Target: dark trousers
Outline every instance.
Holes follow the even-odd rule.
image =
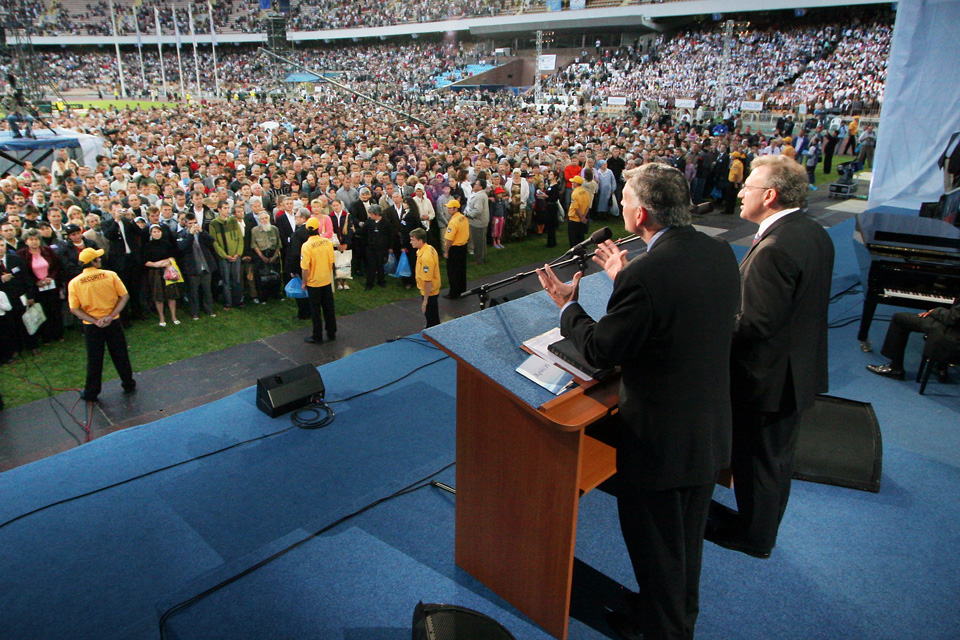
[[[944,325],[930,317],[920,317],[917,313],[905,312],[896,312],[892,318],[881,349],[881,354],[891,360],[891,365],[897,368],[903,369],[904,355],[910,333],[926,333]]]
[[[44,323],[38,328],[38,333],[46,344],[59,340],[64,337],[64,325],[62,309],[62,303],[59,290],[56,288],[48,291],[38,292],[36,302],[40,304],[44,312],[46,319]]]
[[[789,499],[794,458],[797,442],[800,413],[794,400],[792,378],[788,375],[785,395],[778,412],[757,412],[739,402],[733,402],[733,422],[731,466],[737,503],[739,533],[746,543],[762,551],[770,550],[775,546],[779,527]]]
[[[576,222],[572,220],[568,220],[568,239],[571,248],[585,239],[589,226],[589,222]]]
[[[704,532],[714,484],[655,491],[641,489],[624,482],[619,490],[618,507],[622,531],[639,586],[638,625],[646,640],[692,640],[699,609],[699,588]]]
[[[830,174],[832,169],[832,162],[835,151],[838,144],[838,139],[829,135],[825,144],[824,145],[824,164],[823,171],[824,175]]]
[[[131,389],[136,386],[128,353],[124,332],[120,322],[114,321],[105,327],[100,327],[90,324],[83,324],[83,330],[87,355],[87,371],[83,397],[91,400],[96,398],[101,391],[103,362],[104,358],[105,348],[109,351],[112,362],[119,375],[124,389]]]
[[[337,329],[332,284],[320,287],[307,287],[309,306],[313,327],[312,337],[319,342],[322,338],[324,325],[329,339],[334,339]]]
[[[734,214],[736,208],[737,196],[739,190],[735,184],[728,182],[724,188],[724,200],[725,204],[724,213],[728,215]]]
[[[426,327],[429,328],[440,324],[438,299],[439,295],[435,294],[429,296],[427,300],[427,307],[425,313]]]
[[[546,208],[545,221],[544,225],[547,238],[546,248],[552,248],[557,246],[556,233],[559,223],[557,215],[557,207],[556,203],[547,203]]]
[[[381,286],[385,285],[385,273],[384,264],[387,258],[387,249],[376,249],[372,247],[368,247],[366,251],[365,269],[366,279],[366,288],[370,288],[374,286],[374,281]]]
[[[117,273],[127,290],[130,298],[122,313],[124,318],[141,319],[144,315],[141,299],[142,277],[142,266],[133,257],[131,253],[120,258]]]
[[[185,275],[190,312],[192,317],[198,317],[201,305],[202,304],[204,311],[209,315],[214,315],[212,291],[212,274],[208,270],[197,275]]]
[[[449,290],[448,295],[451,297],[458,297],[466,290],[467,250],[466,244],[459,246],[451,246],[448,252],[447,265],[447,273],[449,285]]]

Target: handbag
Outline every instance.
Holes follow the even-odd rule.
[[[405,252],[401,252],[400,257],[397,261],[397,266],[395,272],[390,274],[392,277],[405,278],[411,277],[412,273],[409,261],[408,254]]]
[[[8,297],[4,291],[0,291],[0,316],[4,316],[7,312],[12,310],[12,306]]]
[[[23,322],[29,335],[34,335],[46,319],[45,314],[40,304],[35,304],[31,306],[28,306],[23,316]]]
[[[308,297],[308,293],[302,289],[302,278],[299,276],[294,276],[286,285],[284,290],[287,297],[297,299],[297,298],[302,299]]]
[[[336,252],[335,259],[335,279],[352,279],[352,252],[351,248],[346,250]]]
[[[183,283],[184,280],[175,259],[171,258],[171,264],[164,269],[164,276],[165,284],[170,285],[170,284]]]
[[[567,218],[566,214],[561,203],[557,202],[556,204],[557,208],[557,221],[562,224]]]

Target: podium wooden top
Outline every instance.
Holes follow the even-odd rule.
[[[580,429],[616,409],[619,377],[615,376],[603,382],[578,387],[558,397],[517,373],[516,369],[529,355],[521,348],[524,341],[557,326],[560,312],[543,291],[424,330],[424,335],[456,359],[461,366],[468,366],[499,384],[507,396],[564,430]],[[605,311],[613,284],[603,272],[584,277],[580,285],[580,303],[591,316],[599,318]]]

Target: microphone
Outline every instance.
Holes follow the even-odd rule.
[[[592,244],[600,244],[612,237],[612,230],[608,227],[603,227],[594,232],[590,237],[570,248],[564,255],[565,256],[577,255],[582,254],[587,247]]]

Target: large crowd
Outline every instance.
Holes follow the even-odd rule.
[[[544,80],[544,91],[548,101],[599,109],[611,97],[624,97],[631,103],[653,103],[662,108],[673,107],[678,99],[693,99],[699,107],[721,111],[744,100],[761,102],[767,110],[790,110],[804,103],[809,111],[825,111],[851,115],[877,112],[881,106],[892,32],[891,20],[853,14],[844,19],[788,25],[740,25],[729,44],[729,64],[724,63],[724,36],[721,25],[677,33],[637,45],[584,51],[582,57]],[[436,87],[435,79],[460,74],[468,64],[486,61],[481,47],[426,40],[352,45],[347,55],[342,45],[322,44],[300,48],[287,54],[308,69],[331,73],[339,80],[365,92],[372,91],[403,101],[419,98]],[[121,55],[127,95],[144,98],[161,96],[165,76],[167,94],[183,100],[182,92],[196,96],[198,75],[204,93],[214,92],[213,55],[209,46],[199,47],[196,59],[189,38],[185,38],[179,62],[175,47],[164,46],[163,70],[156,47],[143,47],[142,56],[134,49]],[[62,91],[79,88],[99,92],[102,97],[119,97],[120,85],[116,56],[107,50],[39,50],[46,77]],[[303,70],[257,54],[255,45],[217,46],[217,75],[221,97],[252,90],[261,93],[289,91],[286,74]]]
[[[808,26],[749,28],[744,26],[733,34],[729,54],[730,63],[724,74],[723,30],[721,26],[662,37],[645,49],[641,47],[608,49],[569,66],[554,76],[547,85],[547,93],[563,96],[576,95],[584,104],[603,105],[610,95],[655,102],[667,107],[680,98],[696,100],[697,104],[723,106],[745,100],[763,102],[766,109],[787,109],[804,102],[812,109],[836,109],[846,115],[878,110],[882,100],[892,33],[890,21],[848,21]]]
[[[436,246],[448,215],[446,204],[456,198],[465,209],[480,193],[489,203],[478,260],[487,245],[509,251],[514,242],[540,234],[551,247],[574,206],[579,224],[617,215],[622,171],[645,162],[664,162],[684,171],[696,203],[713,200],[730,214],[752,158],[776,153],[792,156],[812,175],[820,162],[829,174],[834,154],[855,153],[861,163],[870,164],[877,134],[852,116],[854,104],[880,100],[890,24],[852,21],[779,30],[769,27],[739,32],[734,53],[742,86],[735,96],[772,100],[791,94],[808,103],[810,116],[781,118],[766,130],[750,130],[733,109],[718,110],[716,119],[698,109],[672,110],[672,98],[694,96],[707,103],[718,70],[705,60],[720,53],[715,29],[685,33],[644,48],[598,49],[548,80],[547,96],[569,95],[580,108],[565,111],[533,105],[510,92],[438,92],[430,79],[476,59],[470,50],[437,42],[359,44],[349,49],[324,45],[290,53],[307,68],[335,73],[338,80],[414,117],[410,120],[369,101],[322,83],[315,92],[281,95],[282,78],[290,69],[252,48],[218,47],[218,70],[225,100],[190,100],[168,110],[92,110],[82,117],[59,115],[53,124],[105,137],[105,148],[95,167],[81,166],[60,152],[52,167],[16,169],[0,183],[3,240],[29,264],[46,259],[44,277],[29,277],[26,269],[19,281],[29,300],[44,305],[49,328],[28,337],[17,323],[0,332],[3,360],[17,351],[60,339],[64,285],[77,272],[76,253],[88,244],[106,249],[105,264],[121,273],[134,297],[128,319],[175,313],[175,303],[160,295],[175,292],[192,317],[214,311],[206,289],[225,307],[250,306],[277,295],[277,281],[292,277],[297,250],[288,244],[297,226],[312,217],[325,220],[344,208],[353,218],[354,226],[320,227],[336,237],[339,250],[351,250],[370,201],[379,204],[391,223],[389,246],[397,255],[410,248],[409,230],[423,226]],[[208,234],[210,274],[224,271],[214,242],[220,212],[243,228],[241,290],[235,278],[199,282],[187,267],[182,289],[157,289],[152,264],[163,263],[163,249],[189,265],[196,262],[189,240],[193,234]],[[61,86],[116,91],[116,59],[109,53],[65,50],[39,52],[44,67],[61,79]],[[133,90],[156,96],[161,83],[156,50],[144,53],[146,84],[141,83],[136,53],[124,57],[125,76]],[[616,113],[598,108],[601,96],[622,94],[629,85],[632,107]],[[163,61],[170,90],[178,92],[177,54],[167,47]],[[192,93],[196,75],[191,54],[183,52],[185,92]],[[778,61],[748,80],[754,57],[769,55]],[[255,246],[253,230],[257,237],[279,235],[278,247]],[[212,57],[209,48],[199,59],[208,80]],[[348,288],[354,269],[338,285]],[[353,256],[362,272],[364,256]]]
[[[130,321],[155,314],[155,321],[176,320],[177,298],[191,317],[216,312],[208,292],[219,298],[220,308],[250,307],[278,295],[280,282],[297,272],[293,232],[313,216],[343,250],[351,251],[370,202],[378,203],[388,221],[390,251],[398,255],[409,249],[411,228],[426,228],[430,243],[438,244],[452,198],[467,207],[479,197],[489,201],[489,215],[472,250],[480,261],[487,245],[508,250],[514,242],[541,234],[550,247],[557,244],[557,232],[570,223],[592,222],[617,214],[623,171],[646,162],[667,162],[685,173],[697,202],[713,199],[731,207],[752,157],[782,153],[814,168],[831,140],[834,148],[846,137],[846,126],[857,121],[813,117],[802,123],[783,117],[774,131],[752,131],[735,116],[721,122],[702,122],[686,113],[674,120],[667,114],[571,112],[562,117],[528,108],[509,94],[406,100],[402,108],[427,124],[402,118],[364,101],[329,92],[315,100],[192,103],[168,110],[91,111],[83,117],[60,117],[55,125],[105,136],[105,148],[95,167],[80,166],[61,150],[51,168],[20,168],[0,182],[0,202],[6,217],[0,228],[8,251],[16,251],[29,267],[17,278],[28,299],[42,305],[52,330],[26,336],[15,323],[0,331],[3,359],[62,337],[62,288],[78,271],[76,256],[86,245],[106,249],[105,265],[120,273],[132,295]],[[154,272],[170,256],[182,261],[185,285],[179,289],[165,288]],[[239,243],[228,250],[219,245],[217,218],[232,219],[243,230]],[[242,256],[241,278],[222,277],[219,289],[214,273],[225,273],[224,253]],[[335,227],[325,221],[344,209],[354,222]],[[197,262],[205,262],[213,279],[195,274]],[[376,97],[402,96],[388,83]],[[345,275],[338,285],[348,289],[357,269]],[[862,128],[860,142],[876,138],[867,126]],[[568,212],[579,206],[578,220],[567,220]],[[363,256],[353,256],[354,265],[362,272]],[[43,257],[47,270],[33,271]],[[254,235],[272,241],[256,245]]]

